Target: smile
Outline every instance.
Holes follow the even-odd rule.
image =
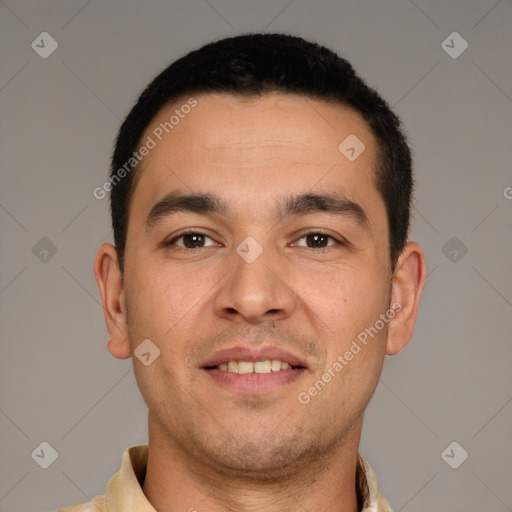
[[[288,362],[277,359],[271,359],[273,360],[265,359],[267,360],[255,361],[240,361],[232,360],[221,363],[214,368],[218,370],[226,371],[238,374],[249,374],[253,373],[260,374],[265,374],[273,372],[277,372],[283,370],[289,370],[293,368]]]

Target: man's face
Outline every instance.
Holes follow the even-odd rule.
[[[158,143],[142,161],[140,179],[131,202],[125,259],[124,289],[129,340],[132,351],[147,338],[159,348],[161,354],[147,367],[134,357],[135,376],[149,410],[150,428],[170,444],[209,464],[238,471],[273,470],[305,460],[313,453],[327,452],[362,421],[363,412],[376,387],[385,352],[387,325],[378,331],[340,370],[332,372],[333,364],[350,349],[354,340],[388,310],[392,291],[386,207],[375,185],[376,141],[363,119],[350,109],[292,95],[272,94],[259,99],[217,94],[196,95],[197,105],[159,141],[153,132],[187,99],[163,110],[151,123],[142,141],[149,135]],[[196,211],[170,210],[163,205],[150,211],[170,193],[183,195],[212,194],[226,207],[204,212],[196,200]],[[215,365],[230,361],[258,361],[274,359],[292,363],[293,368],[258,374],[235,373]],[[352,162],[337,147],[351,133],[363,142],[366,149]],[[338,211],[323,211],[321,201],[304,198],[288,211],[292,198],[305,195],[330,196],[344,201]],[[306,403],[305,394],[331,367],[331,379]],[[239,371],[250,371],[250,365],[242,364]],[[256,368],[268,370],[264,362]]]

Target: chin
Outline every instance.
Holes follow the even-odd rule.
[[[295,436],[289,435],[285,440],[281,434],[280,439],[262,433],[250,435],[247,431],[243,438],[234,439],[232,436],[215,446],[206,446],[204,442],[195,445],[199,450],[202,458],[217,471],[226,475],[252,480],[265,481],[288,477],[297,469],[303,468],[305,463],[313,463],[320,458],[323,453],[327,452],[328,448],[313,441],[308,442],[303,433],[298,432]]]

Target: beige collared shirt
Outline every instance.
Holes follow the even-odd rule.
[[[156,512],[144,494],[141,485],[145,477],[149,450],[148,445],[142,445],[129,448],[123,453],[121,467],[109,480],[105,493],[97,496],[88,501],[78,505],[61,509],[57,512]],[[384,496],[378,493],[376,478],[368,462],[359,454],[358,464],[356,471],[356,486],[357,492],[363,504],[362,512],[393,512]]]

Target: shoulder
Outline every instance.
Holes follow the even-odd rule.
[[[106,498],[104,494],[97,496],[86,502],[81,503],[73,506],[59,509],[57,512],[108,512],[106,502]]]

